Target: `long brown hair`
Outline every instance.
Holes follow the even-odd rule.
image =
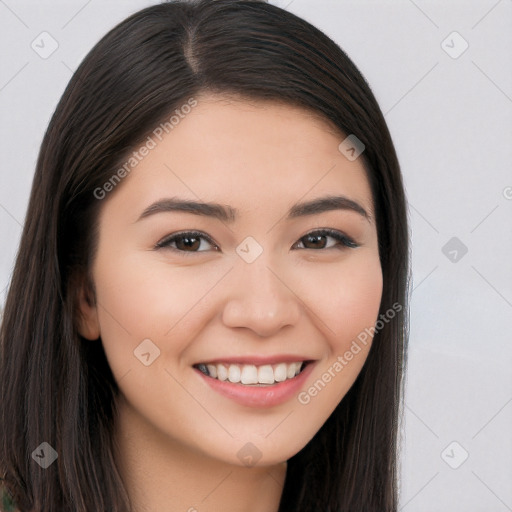
[[[20,245],[6,302],[0,340],[0,476],[21,511],[125,512],[130,510],[129,500],[114,461],[113,427],[118,390],[100,341],[83,343],[76,326],[76,291],[81,278],[88,275],[97,240],[97,216],[102,203],[93,192],[106,183],[125,156],[176,109],[201,92],[232,94],[242,98],[279,101],[308,109],[334,124],[343,135],[354,134],[365,146],[362,158],[372,190],[384,283],[380,315],[394,309],[395,315],[376,332],[366,363],[348,393],[312,440],[289,461],[279,512],[396,512],[400,425],[406,355],[409,267],[407,208],[398,160],[384,117],[364,77],[340,47],[315,27],[289,12],[259,0],[172,1],[141,10],[120,23],[97,43],[75,72],[54,113],[41,146]],[[35,463],[30,455],[44,441],[57,451],[58,459],[45,470]]]

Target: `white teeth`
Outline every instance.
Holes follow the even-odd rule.
[[[222,365],[218,364],[220,365],[216,365],[217,371],[217,379],[222,381],[226,381],[228,378],[228,372],[226,367]]]
[[[228,380],[233,383],[237,383],[240,382],[241,376],[241,370],[239,366],[231,364],[229,367],[228,372]]]
[[[280,363],[275,367],[274,372],[274,377],[275,381],[280,382],[284,382],[287,378],[287,365],[284,363]]]
[[[241,375],[241,379],[240,379],[243,384],[257,384],[258,382],[258,372],[256,366],[252,365],[244,365],[242,368]]]
[[[209,373],[211,377],[216,378],[217,376],[217,368],[216,366],[212,364],[208,364],[207,367]]]
[[[274,373],[273,369],[271,365],[264,365],[258,368],[258,382],[262,384],[273,384],[274,382]]]
[[[230,364],[209,364],[205,365],[208,370],[209,376],[222,381],[228,381],[234,383],[241,383],[247,385],[266,384],[268,385],[278,383],[295,377],[300,371],[303,361],[290,363],[281,363],[274,365],[266,365],[258,366],[250,364],[246,365]]]

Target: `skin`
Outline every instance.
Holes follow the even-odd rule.
[[[216,358],[254,354],[301,354],[317,361],[303,389],[307,390],[346,352],[359,333],[376,323],[382,292],[382,276],[371,193],[361,159],[350,161],[337,149],[344,137],[326,122],[304,110],[284,104],[202,95],[195,106],[103,201],[99,219],[99,244],[92,268],[95,296],[91,301],[84,286],[80,304],[82,336],[91,340],[100,337],[122,395],[116,427],[117,461],[135,511],[230,511],[264,512],[277,511],[285,477],[287,460],[304,447],[320,428],[355,381],[367,357],[372,340],[305,405],[295,395],[284,404],[268,408],[242,406],[211,389],[191,365]],[[239,211],[233,223],[183,212],[164,212],[137,219],[155,201],[170,196],[229,205]],[[364,207],[370,218],[342,209],[285,220],[290,205],[328,195],[344,195]],[[195,249],[155,248],[156,244],[170,234],[197,229],[213,239],[214,244],[200,238]],[[306,248],[305,236],[319,228],[337,229],[357,242],[357,248],[345,247],[329,236]],[[250,265],[236,253],[237,246],[250,235],[264,250]],[[148,367],[133,355],[138,345],[149,337],[161,353]],[[236,453],[250,441],[262,455],[255,466],[246,466]]]

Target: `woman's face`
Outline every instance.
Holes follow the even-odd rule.
[[[95,306],[82,301],[82,334],[91,340],[100,336],[111,368],[121,392],[120,412],[140,428],[169,447],[189,448],[196,453],[237,465],[273,464],[287,460],[308,443],[346,394],[363,366],[371,344],[371,336],[357,337],[376,324],[382,292],[382,279],[371,193],[360,158],[350,160],[337,148],[345,138],[303,110],[274,103],[251,102],[204,95],[169,128],[152,133],[138,153],[140,160],[116,188],[104,197],[99,220],[99,242],[92,269],[96,295]],[[181,201],[200,203],[193,205],[178,207]],[[321,202],[327,195],[342,199]],[[306,361],[305,371],[293,376]]]

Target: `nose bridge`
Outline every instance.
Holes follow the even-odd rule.
[[[251,262],[246,261],[242,256],[236,261],[234,270],[231,274],[232,284],[227,294],[227,299],[223,313],[223,320],[226,325],[232,327],[246,327],[256,332],[261,336],[267,336],[287,325],[294,325],[298,320],[300,313],[300,305],[298,299],[287,285],[285,275],[281,276],[277,266],[269,251],[263,251]]]

